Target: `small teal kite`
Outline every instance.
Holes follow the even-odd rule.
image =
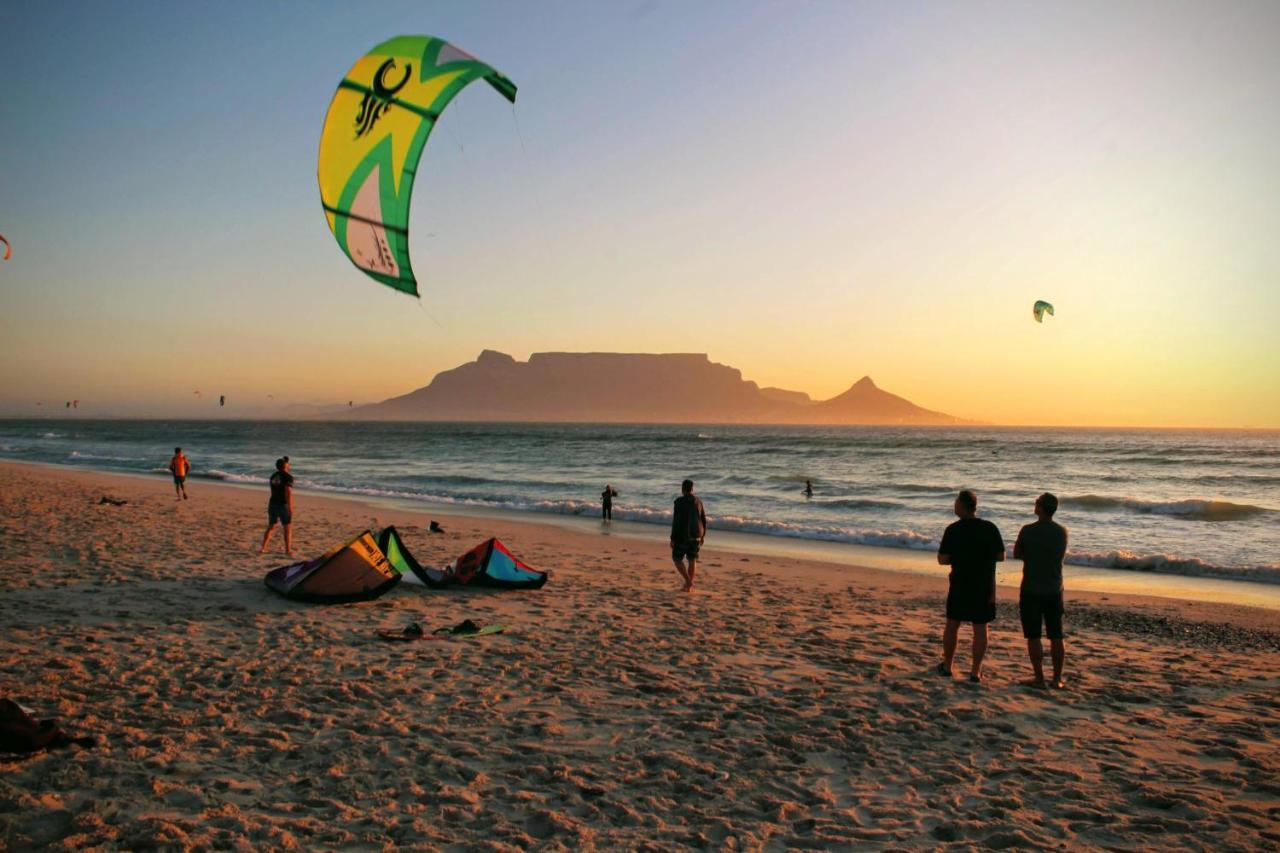
[[[1033,316],[1036,322],[1043,322],[1043,314],[1047,313],[1052,317],[1054,314],[1054,307],[1046,301],[1039,300],[1034,303],[1033,310]]]

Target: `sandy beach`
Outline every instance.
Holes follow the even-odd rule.
[[[176,503],[167,480],[3,464],[0,491],[0,694],[99,742],[23,759],[0,758],[0,846],[13,850],[91,848],[750,849],[900,847],[1273,849],[1280,844],[1280,629],[1276,611],[1090,593],[1068,597],[1068,690],[1046,691],[1020,686],[1030,673],[1010,591],[1004,589],[983,685],[936,676],[945,579],[722,551],[710,531],[699,590],[684,596],[662,542],[610,537],[496,517],[441,516],[300,492],[296,497],[295,550],[310,557],[367,528],[395,523],[422,564],[441,564],[493,534],[552,580],[537,592],[433,591],[404,583],[374,603],[324,607],[287,602],[263,587],[264,572],[285,562],[278,537],[269,557],[255,553],[265,520],[266,493],[193,480],[188,502]],[[507,633],[480,639],[392,644],[374,637],[379,628],[451,626],[465,618],[507,625]],[[968,666],[968,628],[962,630],[958,669]],[[427,534],[430,517],[447,533]]]

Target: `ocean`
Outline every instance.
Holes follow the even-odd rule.
[[[440,504],[587,517],[599,515],[599,494],[608,483],[618,490],[613,517],[643,524],[666,525],[681,479],[692,478],[716,530],[924,551],[935,550],[958,490],[971,487],[979,494],[979,513],[999,526],[1010,548],[1020,526],[1033,520],[1034,497],[1049,490],[1062,501],[1057,519],[1071,530],[1068,562],[1074,565],[1280,584],[1280,432],[1115,430],[1109,429],[503,424],[444,424],[229,421],[97,421],[70,419],[0,421],[0,458],[161,476],[173,447],[181,445],[193,463],[193,478],[265,485],[277,457],[288,454],[299,488]],[[806,479],[814,485],[811,499],[803,494]]]

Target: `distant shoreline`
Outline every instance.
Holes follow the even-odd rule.
[[[1064,582],[1069,595],[1134,596],[1161,602],[1178,600],[1280,611],[1280,585],[1244,580],[1070,565],[1064,566]],[[715,547],[733,554],[793,559],[823,564],[826,570],[845,572],[865,569],[943,580],[948,570],[937,565],[932,551],[784,537],[715,528],[713,519],[708,539]],[[355,492],[298,487],[295,491],[311,500],[352,502],[369,508],[410,512],[425,517],[505,521],[567,531],[576,536],[666,542],[662,525],[618,519],[605,529],[594,516],[553,514],[506,508],[437,502],[427,499],[359,494]],[[125,479],[167,485],[167,476],[160,473],[124,472],[90,466],[0,459],[0,466]],[[265,485],[195,476],[192,490],[231,488],[238,492],[264,493]],[[998,582],[1006,598],[1018,587],[1021,564],[1010,559],[999,565]]]

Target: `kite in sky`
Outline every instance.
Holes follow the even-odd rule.
[[[2,235],[0,235],[0,240],[4,245],[4,252],[3,259],[8,260],[11,258],[12,254],[11,246],[6,238]]]
[[[358,60],[341,82],[328,109],[321,136],[317,171],[322,204],[332,234],[352,262],[375,281],[418,297],[417,280],[411,268],[408,247],[408,220],[413,182],[427,138],[444,108],[467,84],[482,78],[513,104],[518,87],[498,71],[443,40],[428,36],[398,36],[382,43]]]
[[[220,395],[219,402],[220,407],[226,406],[225,405],[225,395]]]
[[[1049,303],[1042,300],[1037,300],[1033,307],[1033,316],[1036,322],[1042,322],[1044,313],[1048,313],[1052,317],[1054,314],[1054,307]]]

